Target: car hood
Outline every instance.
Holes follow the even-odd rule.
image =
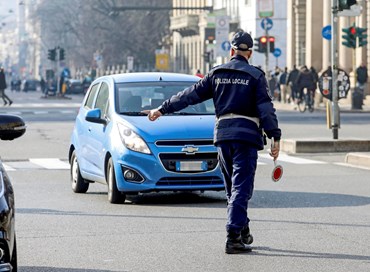
[[[145,116],[125,116],[122,118],[128,122],[136,128],[136,132],[147,142],[154,142],[159,140],[190,139],[213,139],[213,132],[215,120],[215,115],[200,115],[196,116],[192,116],[163,116],[155,121],[151,121]]]

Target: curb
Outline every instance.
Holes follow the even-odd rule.
[[[345,157],[345,163],[351,164],[353,165],[360,166],[368,168],[370,168],[370,152],[350,152],[352,153],[348,153]]]

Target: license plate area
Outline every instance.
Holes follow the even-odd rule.
[[[196,172],[207,171],[208,167],[207,166],[207,162],[203,161],[177,161],[176,164],[176,171],[181,172]]]

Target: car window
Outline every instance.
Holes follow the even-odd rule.
[[[101,111],[102,115],[106,113],[106,111],[108,104],[109,91],[109,87],[107,83],[103,82],[101,85],[96,101],[95,106],[94,108],[98,108],[102,110]]]
[[[93,107],[94,99],[98,90],[99,84],[99,83],[91,87],[91,91],[89,93],[88,97],[84,106],[88,109],[92,109]]]
[[[195,82],[165,82],[149,82],[127,83],[116,83],[117,101],[116,111],[121,114],[131,114],[136,112],[138,113],[146,109],[151,109],[159,107],[163,102],[165,100],[171,97],[181,91],[191,86]],[[214,106],[212,100],[208,100],[199,104],[188,107],[180,111],[180,113],[187,114],[214,114],[215,112]]]

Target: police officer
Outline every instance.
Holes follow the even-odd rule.
[[[264,146],[262,131],[270,138],[274,138],[270,154],[276,161],[279,154],[279,143],[281,134],[264,73],[259,69],[250,65],[248,61],[252,54],[253,40],[249,34],[240,30],[233,37],[230,51],[231,59],[228,63],[215,67],[202,79],[197,83],[165,101],[158,109],[144,111],[152,122],[161,116],[181,110],[189,105],[193,105],[212,98],[215,106],[216,118],[214,137],[214,143],[217,147],[221,169],[224,177],[225,189],[228,202],[227,210],[228,218],[226,227],[227,233],[225,252],[229,254],[235,253],[248,252],[252,250],[250,244],[254,241],[249,229],[249,220],[247,211],[248,203],[252,196],[254,185],[254,180],[257,164],[258,150],[262,150]]]

